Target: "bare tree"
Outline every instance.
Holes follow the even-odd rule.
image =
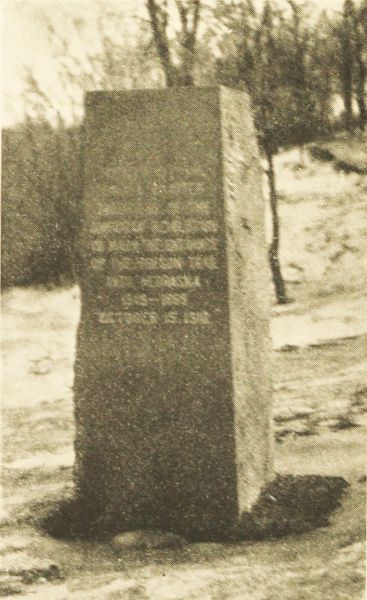
[[[190,86],[194,85],[194,71],[197,34],[200,18],[201,5],[200,0],[175,0],[179,16],[181,28],[177,39],[178,43],[178,49],[177,56],[174,55],[173,45],[170,40],[168,31],[169,27],[169,13],[167,0],[146,0],[146,4],[149,15],[152,33],[154,42],[165,77],[167,86]]]
[[[270,204],[272,219],[272,239],[269,249],[269,260],[278,304],[285,304],[289,302],[279,260],[280,228],[274,164],[274,156],[279,148],[279,144],[277,128],[281,111],[278,110],[277,101],[277,90],[281,82],[281,69],[273,67],[281,51],[278,45],[274,22],[274,16],[271,4],[267,1],[264,6],[262,17],[256,36],[255,45],[255,61],[258,68],[259,80],[257,94],[257,102],[260,127],[260,137],[267,161],[268,167],[266,173],[268,178],[270,195]]]

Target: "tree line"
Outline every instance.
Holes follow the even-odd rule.
[[[70,126],[41,88],[31,72],[27,73],[24,123],[6,131],[3,140],[3,245],[6,262],[27,263],[19,275],[13,268],[12,276],[4,263],[3,275],[5,285],[43,282],[77,277],[76,243],[80,224],[80,126],[78,122],[82,92],[89,89],[112,89],[116,87],[160,87],[222,84],[248,91],[251,98],[260,146],[266,162],[273,230],[269,254],[277,301],[284,304],[288,299],[279,261],[279,225],[274,157],[281,148],[300,146],[333,133],[338,128],[364,131],[366,126],[367,28],[367,0],[345,0],[343,9],[330,15],[324,12],[316,19],[307,3],[290,0],[281,8],[276,1],[267,0],[259,11],[251,0],[218,0],[214,8],[200,0],[145,0],[147,17],[135,24],[134,40],[128,45],[119,34],[121,22],[118,12],[107,12],[99,19],[101,46],[98,53],[88,56],[88,68],[76,76],[70,66],[71,51],[67,40],[60,38],[53,26],[49,24],[50,41],[56,44],[61,66],[59,76],[76,123]],[[19,214],[24,219],[36,219],[27,256],[27,244],[19,250],[20,262],[14,244],[14,228],[19,226]],[[335,115],[335,101],[342,100],[343,109],[340,115]],[[53,110],[53,125],[48,117]]]

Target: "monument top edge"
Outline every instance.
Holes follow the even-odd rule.
[[[213,86],[176,86],[165,88],[151,88],[129,89],[101,90],[96,90],[85,92],[85,102],[87,103],[94,102],[97,98],[106,97],[117,98],[129,95],[129,96],[140,95],[156,95],[154,96],[188,93],[192,94],[195,93],[201,94],[206,93],[217,93],[222,90],[240,94],[246,94],[246,91],[236,88],[219,85]]]

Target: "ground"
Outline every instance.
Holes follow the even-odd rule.
[[[280,308],[274,305],[271,326],[274,349],[274,383],[275,465],[277,473],[336,475],[344,477],[350,485],[339,508],[332,516],[330,525],[302,535],[254,543],[219,544],[177,544],[155,533],[125,536],[117,543],[104,543],[54,540],[32,525],[32,519],[59,497],[69,495],[72,489],[73,438],[72,371],[79,306],[79,288],[47,290],[43,288],[9,289],[3,296],[4,493],[0,551],[0,597],[41,600],[113,600],[120,599],[169,600],[184,599],[217,600],[352,600],[361,598],[364,585],[364,504],[365,478],[364,463],[367,392],[367,271],[364,263],[367,252],[367,183],[365,174],[337,172],[332,163],[320,163],[297,151],[280,154],[277,163],[282,238],[281,257],[291,303]]]

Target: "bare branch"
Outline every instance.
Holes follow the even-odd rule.
[[[176,0],[176,5],[179,12],[183,35],[184,33],[184,40],[186,40],[188,32],[188,7],[183,5],[182,1],[178,0]]]
[[[179,12],[182,27],[183,39],[183,45],[186,50],[193,53],[195,49],[197,34],[198,24],[199,26],[201,4],[200,0],[191,0],[190,4],[185,6],[181,0],[176,0],[176,4]],[[189,20],[190,8],[192,8],[192,24],[190,29],[189,27]]]
[[[160,7],[155,0],[146,0],[146,5],[150,18],[153,35],[160,61],[165,74],[167,86],[170,86],[174,84],[174,67],[172,63],[167,33],[168,19],[167,1],[163,2],[163,7]]]

